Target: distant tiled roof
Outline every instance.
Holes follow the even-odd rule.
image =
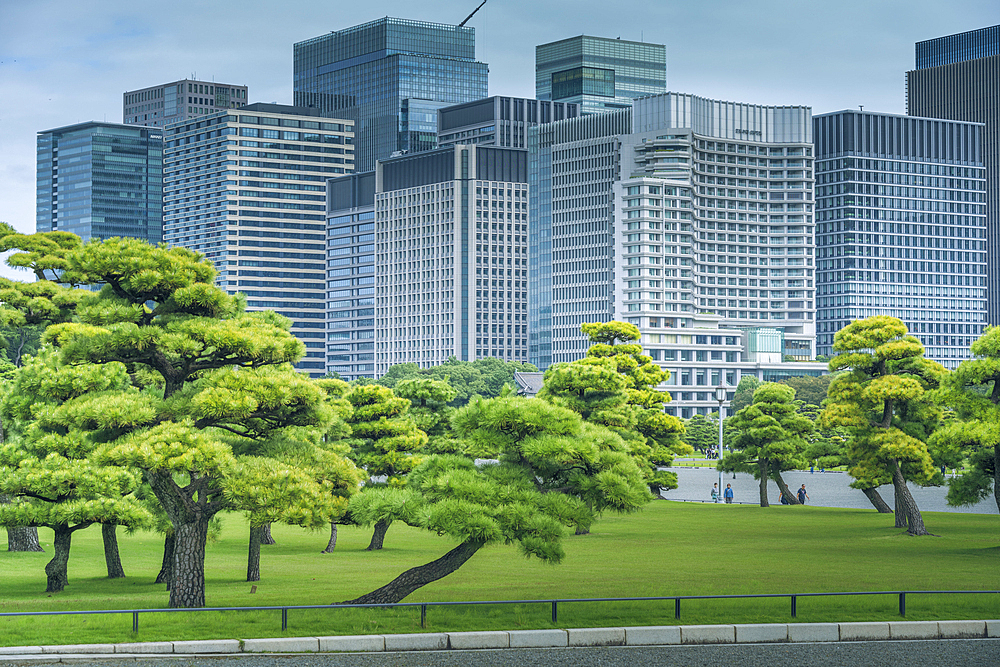
[[[522,372],[514,371],[514,380],[518,387],[518,394],[522,396],[534,397],[542,387],[544,378],[544,372]]]

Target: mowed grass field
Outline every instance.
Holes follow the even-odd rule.
[[[936,537],[912,538],[893,526],[893,517],[865,510],[804,507],[692,504],[661,501],[629,516],[607,515],[595,523],[591,535],[565,537],[566,558],[558,566],[525,559],[512,546],[485,547],[457,572],[412,594],[407,602],[915,590],[1000,590],[1000,519],[992,515],[925,513],[925,522]],[[262,547],[261,576],[254,593],[245,578],[248,528],[240,515],[225,515],[222,535],[209,545],[206,559],[207,603],[211,607],[330,604],[349,599],[385,584],[407,568],[434,560],[455,545],[451,540],[401,525],[391,526],[382,552],[365,552],[371,530],[342,526],[335,554],[321,554],[328,535],[277,525],[272,530],[278,544]],[[131,614],[0,618],[0,645],[18,645],[352,634],[421,631],[419,607],[371,610],[290,610],[287,631],[281,631],[280,611],[140,614],[138,633],[133,635]],[[162,537],[151,533],[119,534],[126,579],[107,580],[99,525],[76,533],[69,565],[69,586],[59,594],[45,594],[44,566],[51,557],[51,531],[39,531],[46,553],[0,553],[0,612],[165,608],[169,597],[163,586],[153,584],[162,556]],[[788,598],[748,600],[685,600],[680,620],[674,620],[674,601],[614,603],[560,603],[558,623],[552,624],[550,604],[428,607],[426,631],[673,624],[791,622]],[[798,598],[798,622],[898,620],[897,596]],[[1000,595],[907,595],[907,620],[1000,618]]]

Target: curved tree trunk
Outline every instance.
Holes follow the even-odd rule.
[[[154,583],[166,584],[168,590],[170,589],[172,578],[172,568],[174,560],[175,542],[175,536],[171,533],[165,536],[163,554],[160,571],[158,573]]]
[[[893,513],[893,511],[884,500],[883,500],[876,487],[870,487],[861,490],[880,513]]]
[[[249,542],[247,572],[247,581],[260,581],[260,550],[262,537],[264,533],[264,526],[257,526],[251,525],[249,533]]]
[[[116,532],[117,524],[102,524],[102,534],[108,578],[125,578],[125,573],[121,561]]]
[[[91,525],[89,523],[72,527],[65,525],[53,527],[54,535],[53,545],[54,553],[53,557],[45,567],[47,579],[47,587],[45,592],[49,593],[62,591],[68,583],[68,565],[72,536],[75,530]]]
[[[375,550],[381,550],[383,547],[384,538],[389,526],[391,525],[391,520],[384,520],[384,519],[376,522],[370,543],[366,550],[370,551]]]
[[[44,550],[40,545],[36,527],[12,526],[5,526],[8,534],[8,551],[13,552],[44,552]],[[0,504],[9,504],[11,500],[9,496],[0,495]]]
[[[272,545],[276,543],[272,536],[271,531],[271,524],[269,523],[262,526],[261,543],[263,545]]]
[[[767,496],[767,485],[768,477],[767,473],[768,467],[767,459],[758,456],[759,482],[759,493],[760,507],[769,507],[769,504]]]
[[[337,541],[338,533],[338,526],[336,522],[331,522],[331,531],[330,536],[327,547],[320,553],[333,553],[335,549]]]
[[[170,591],[169,607],[174,608],[205,607],[204,561],[209,522],[209,518],[199,517],[189,522],[175,525],[175,539],[174,560]]]
[[[779,470],[772,470],[772,477],[778,486],[781,493],[788,505],[800,505],[796,495],[790,491],[787,485],[783,480]]]
[[[901,507],[906,516],[908,527],[907,533],[914,536],[931,535],[926,529],[919,509],[907,487],[898,462],[894,460],[892,464],[892,475],[897,501],[897,508]]]
[[[902,503],[902,497],[893,477],[895,516],[895,528],[907,528],[907,515]]]
[[[345,602],[344,604],[388,604],[400,602],[411,593],[428,584],[438,580],[457,570],[485,544],[477,541],[465,541],[437,560],[408,570],[386,585],[360,597]]]

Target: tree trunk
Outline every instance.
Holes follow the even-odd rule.
[[[207,517],[201,516],[189,522],[175,525],[175,539],[174,560],[170,592],[169,608],[188,608],[205,606],[204,560],[209,521]]]
[[[895,528],[907,528],[907,515],[902,503],[902,499],[893,477],[895,516]]]
[[[382,550],[384,538],[389,526],[391,525],[391,520],[387,520],[383,519],[376,522],[374,527],[374,531],[369,545],[366,550],[370,551],[375,550]]]
[[[346,602],[343,604],[390,604],[400,602],[413,592],[426,585],[440,579],[457,570],[485,544],[477,541],[465,541],[437,560],[408,570],[386,585],[360,597]]]
[[[250,525],[247,573],[247,580],[252,582],[260,580],[260,549],[264,532],[264,526],[258,526]]]
[[[870,487],[861,490],[880,513],[893,513],[893,511],[884,500],[883,500],[876,487]]]
[[[104,546],[104,551],[108,575],[108,578],[125,578],[125,573],[120,558],[120,554],[116,534],[117,524],[102,524],[102,534]]]
[[[54,532],[54,538],[53,542],[54,554],[53,558],[45,567],[47,579],[47,587],[45,592],[50,593],[63,591],[68,582],[68,565],[72,536],[75,529],[68,526],[62,525],[53,528]]]
[[[36,527],[12,526],[5,526],[8,534],[8,551],[13,552],[44,552],[44,550],[40,545]],[[9,504],[11,500],[9,496],[0,495],[0,504]],[[0,442],[2,442],[2,437],[0,437]]]
[[[171,533],[165,536],[163,554],[160,571],[158,573],[154,583],[166,584],[168,591],[172,581],[172,568],[174,560],[175,542],[175,536]]]
[[[758,457],[759,479],[759,493],[760,507],[769,507],[769,504],[767,496],[767,486],[768,476],[767,474],[768,464],[766,459],[762,457]]]
[[[897,501],[897,508],[902,503],[902,509],[906,515],[908,526],[907,533],[914,536],[931,535],[926,529],[919,509],[908,489],[897,460],[892,460],[892,475]]]
[[[37,528],[33,527],[11,526],[6,527],[8,535],[8,551],[13,552],[45,552],[39,542]]]
[[[263,525],[263,530],[261,536],[261,545],[272,545],[276,543],[272,536],[271,531],[271,524],[270,523]]]
[[[777,484],[788,505],[800,505],[796,495],[791,492],[781,476],[780,471],[776,470],[772,470],[772,477]]]
[[[331,522],[331,531],[330,536],[327,547],[320,553],[333,553],[335,549],[337,541],[338,531],[338,526],[336,522]]]

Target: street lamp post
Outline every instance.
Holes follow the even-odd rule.
[[[718,419],[719,421],[718,457],[720,464],[723,457],[723,407],[726,400],[728,392],[725,386],[720,384],[715,390],[716,399],[719,405]],[[721,468],[719,470],[719,480],[718,484],[719,492],[716,502],[722,502],[723,490],[723,474]]]

